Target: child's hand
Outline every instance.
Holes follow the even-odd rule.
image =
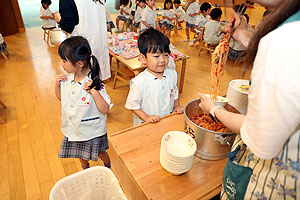
[[[62,81],[66,81],[67,79],[67,75],[63,73],[56,76],[56,86],[60,86],[60,82]]]
[[[89,79],[87,83],[86,81],[84,85],[84,90],[89,93],[91,93],[91,90],[94,88],[90,89],[90,87],[92,83],[91,79],[90,81]]]
[[[148,122],[155,123],[160,121],[160,116],[156,115],[152,115],[150,116],[144,121]]]
[[[178,106],[180,107],[175,108],[174,113],[182,114],[184,111],[184,107]]]

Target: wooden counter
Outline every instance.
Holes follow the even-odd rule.
[[[128,198],[134,200],[150,199],[154,200],[159,199],[184,199],[188,200],[197,199],[207,199],[211,198],[220,192],[222,180],[222,175],[226,160],[211,161],[205,160],[195,157],[192,169],[186,173],[179,176],[172,175],[162,168],[159,161],[161,138],[166,132],[175,130],[180,131],[184,131],[184,115],[172,114],[162,118],[160,122],[155,124],[145,123],[138,126],[127,129],[111,135],[109,138],[110,148],[109,152],[112,162],[112,168],[122,187]]]

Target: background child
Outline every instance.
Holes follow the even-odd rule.
[[[55,92],[57,97],[61,102],[62,124],[61,130],[64,135],[59,154],[59,158],[79,158],[83,169],[89,168],[89,160],[97,161],[99,157],[103,162],[105,166],[110,168],[110,158],[106,151],[108,149],[107,130],[106,131],[107,114],[111,103],[110,98],[106,91],[103,81],[99,78],[99,72],[100,68],[96,57],[92,55],[91,49],[86,39],[80,36],[76,36],[64,40],[59,47],[59,54],[62,60],[62,64],[64,69],[68,74],[63,73],[56,76]]]
[[[129,0],[121,0],[120,13],[120,15],[116,18],[116,22],[117,28],[115,32],[121,32],[119,28],[119,21],[121,20],[125,22],[127,30],[127,32],[130,32],[130,30],[129,26],[132,22],[132,18],[131,11],[129,3]]]
[[[115,26],[112,20],[112,18],[107,8],[105,7],[106,14],[106,18],[107,30],[108,32],[112,31],[110,30],[116,27]]]
[[[246,47],[243,46],[243,45],[232,38],[231,39],[229,45],[229,49],[228,58],[230,58],[232,60],[241,60],[246,54]],[[247,23],[249,23],[249,16],[246,14],[244,14],[244,16],[246,19]],[[253,32],[253,30],[249,27],[248,30]],[[247,25],[249,26],[249,24]]]
[[[6,55],[7,57],[9,54],[6,48],[7,46],[3,38],[1,32],[0,35],[0,53],[5,57],[3,58],[7,59]]]
[[[152,28],[157,29],[155,28],[159,29],[159,26],[157,22],[157,17],[156,12],[154,7],[156,4],[156,0],[146,0],[147,5],[145,9],[143,10],[142,19],[141,30]]]
[[[165,35],[166,33],[166,29],[172,29],[174,27],[173,22],[173,21],[175,18],[175,11],[173,9],[173,5],[172,0],[165,0],[164,4],[164,8],[161,15],[162,15],[163,19],[161,24],[160,25],[162,30]]]
[[[185,15],[186,27],[186,33],[187,39],[184,40],[184,42],[186,42],[190,41],[189,30],[191,30],[191,32],[196,32],[194,31],[195,25],[195,21],[197,16],[199,12],[199,4],[195,1],[197,0],[189,0],[188,4],[187,5],[184,9],[186,13]]]
[[[224,28],[222,28],[220,23],[220,19],[222,15],[222,10],[219,8],[215,8],[210,12],[211,20],[206,23],[205,26],[204,37],[204,41],[209,44],[214,45],[218,44],[219,42],[223,37],[224,33],[223,34]]]
[[[204,2],[200,7],[200,12],[201,12],[199,16],[197,16],[195,23],[195,30],[197,35],[199,35],[203,30],[202,26],[204,26],[210,19],[209,12],[210,14],[211,4],[207,2]],[[202,38],[199,37],[194,39],[189,43],[189,46],[193,46],[193,44],[194,44],[202,39]]]
[[[178,97],[177,80],[177,74],[175,70],[166,69],[168,64],[170,51],[169,46],[170,42],[168,38],[159,31],[154,29],[148,29],[141,34],[138,39],[138,45],[140,53],[140,61],[148,67],[136,77],[131,80],[131,84],[125,107],[133,111],[134,115],[133,124],[136,125],[145,122],[149,122],[154,123],[159,121],[161,117],[169,114],[173,112],[183,113],[184,108],[180,106]]]
[[[183,28],[181,24],[182,22],[183,24],[185,13],[182,7],[180,6],[181,2],[180,0],[174,0],[175,14],[177,15],[178,19],[178,25],[177,29],[179,30]]]
[[[41,0],[41,3],[42,5],[40,9],[40,17],[43,21],[42,29],[43,28],[51,29],[56,28],[56,22],[54,14],[53,14],[49,8],[49,7],[51,4],[52,3],[51,0]]]
[[[134,26],[138,29],[137,31],[138,33],[141,29],[141,24],[143,11],[146,6],[146,1],[144,0],[139,0],[137,6],[136,13],[135,11]]]

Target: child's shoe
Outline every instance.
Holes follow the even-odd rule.
[[[121,31],[118,26],[114,32],[116,33],[120,33]]]
[[[180,30],[184,28],[183,27],[181,26],[176,29]]]
[[[189,42],[191,40],[189,39],[185,39],[184,42]]]
[[[192,47],[194,43],[194,41],[191,41],[189,44],[190,47]]]

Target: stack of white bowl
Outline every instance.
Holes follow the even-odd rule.
[[[186,172],[190,170],[193,164],[194,159],[194,155],[196,151],[197,148],[196,143],[192,137],[187,134],[183,132],[177,131],[172,131],[167,133],[163,136],[161,144],[160,157],[160,162],[163,168],[167,170],[170,173],[174,175],[179,175]]]

